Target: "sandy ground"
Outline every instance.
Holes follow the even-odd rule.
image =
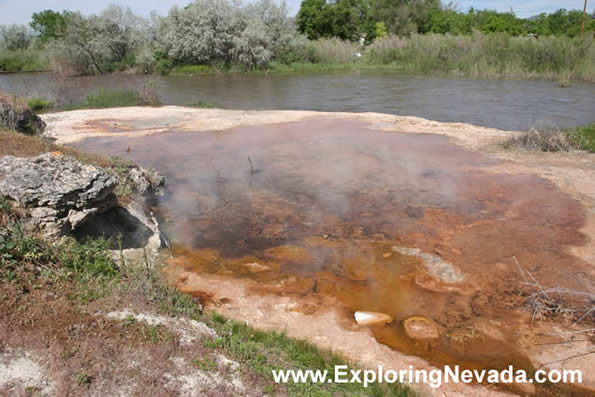
[[[210,109],[195,109],[168,106],[157,108],[140,107],[76,111],[50,114],[42,116],[48,124],[47,135],[55,138],[59,144],[70,144],[92,137],[116,135],[123,136],[144,136],[171,130],[199,132],[227,129],[240,126],[250,126],[298,121],[313,116],[323,116],[354,119],[370,122],[374,128],[389,132],[420,133],[446,135],[455,143],[471,150],[481,152],[506,161],[483,169],[499,174],[532,174],[549,180],[584,206],[588,219],[582,231],[590,240],[582,246],[568,248],[569,253],[595,266],[595,156],[584,152],[563,153],[553,154],[504,150],[497,143],[519,132],[503,131],[461,123],[442,123],[419,118],[370,113],[355,114],[284,111],[237,111]],[[219,300],[216,310],[235,319],[245,321],[258,328],[286,330],[290,336],[308,339],[320,346],[340,351],[361,364],[374,368],[379,364],[396,369],[433,367],[423,359],[403,354],[378,343],[370,332],[345,323],[345,317],[331,309],[308,316],[294,309],[298,303],[288,297],[256,296],[247,292],[251,287],[250,282],[227,279],[212,275],[206,276],[174,269],[170,275],[173,280],[185,280],[178,285],[183,289],[187,285],[215,295]],[[575,342],[555,345],[527,346],[527,353],[536,367],[554,361],[548,368],[583,368],[586,386],[595,390],[595,354],[567,360],[558,360],[593,349],[590,343]],[[436,391],[419,385],[424,394],[439,396],[495,396],[508,394],[500,389],[449,384]],[[539,325],[533,329],[533,333],[552,334],[580,331],[578,326],[560,328],[544,325],[542,330]],[[492,323],[484,325],[495,335],[500,324]],[[533,392],[531,385],[515,389],[515,393]],[[528,330],[519,330],[520,335]]]

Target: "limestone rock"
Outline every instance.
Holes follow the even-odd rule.
[[[0,92],[0,127],[28,134],[42,133],[46,127],[46,123],[39,117],[24,103],[19,99],[13,99]]]
[[[463,281],[464,277],[458,268],[454,265],[437,256],[427,253],[422,252],[420,249],[414,248],[400,247],[394,246],[392,250],[403,255],[414,256],[419,257],[423,262],[428,272],[437,278],[447,283],[459,283]]]
[[[414,316],[406,319],[403,324],[407,336],[412,340],[427,347],[436,347],[439,343],[440,334],[437,327],[430,319],[419,316]]]
[[[116,206],[117,202],[113,190],[117,183],[117,179],[101,168],[82,163],[75,159],[56,152],[30,158],[7,156],[0,158],[0,195],[9,197],[21,207],[29,210],[30,218],[27,222],[28,226],[43,232],[49,237],[57,237],[69,233],[93,214],[99,213]]]
[[[268,266],[260,264],[256,262],[251,262],[253,263],[245,263],[243,266],[249,271],[253,273],[257,273],[269,271],[272,270]]]
[[[127,175],[128,180],[136,192],[142,195],[153,194],[162,194],[165,184],[165,178],[153,170],[149,170],[135,166],[130,168]]]

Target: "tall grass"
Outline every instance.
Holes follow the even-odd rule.
[[[542,37],[537,39],[528,37],[515,37],[505,34],[495,34],[485,35],[477,32],[469,36],[458,36],[431,34],[427,35],[414,35],[409,38],[390,36],[376,42],[369,47],[366,56],[367,62],[393,65],[397,69],[409,72],[448,74],[476,78],[542,78],[561,81],[574,80],[595,81],[595,46],[592,38]]]
[[[311,42],[312,45],[317,58],[321,63],[344,63],[354,61],[356,58],[356,53],[360,51],[360,46],[355,43],[337,38],[332,38],[328,39],[321,39]]]

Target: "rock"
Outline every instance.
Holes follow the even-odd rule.
[[[8,197],[16,202],[19,207],[28,208],[30,216],[26,223],[28,227],[41,231],[49,237],[57,237],[70,233],[91,215],[102,212],[116,206],[117,202],[113,190],[117,183],[117,179],[101,168],[82,163],[73,158],[54,152],[31,158],[23,158],[8,156],[0,157],[0,195]]]
[[[460,271],[452,264],[434,255],[422,252],[416,248],[397,247],[396,246],[391,248],[395,252],[405,255],[419,257],[423,262],[428,272],[437,278],[447,283],[458,283],[462,282],[464,278]]]
[[[253,273],[257,273],[269,271],[271,270],[269,266],[263,265],[256,262],[251,262],[253,263],[247,263],[243,264],[243,267],[247,269],[249,271]]]
[[[354,318],[357,324],[362,326],[377,325],[382,325],[390,323],[393,321],[393,318],[387,314],[375,312],[358,311],[354,313]]]
[[[42,133],[46,127],[46,123],[32,111],[22,99],[16,99],[4,94],[0,92],[0,127],[28,134],[35,134]]]
[[[431,320],[425,317],[418,316],[414,316],[406,319],[403,323],[406,335],[415,342],[429,348],[437,347],[439,343],[440,335],[437,327]]]
[[[153,170],[147,170],[137,166],[134,166],[129,169],[127,176],[129,182],[135,191],[142,195],[154,194],[162,194],[165,184],[165,178]]]

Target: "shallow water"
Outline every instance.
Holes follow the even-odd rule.
[[[566,246],[584,244],[585,236],[579,232],[586,219],[581,205],[539,177],[496,174],[480,169],[498,163],[478,153],[470,152],[448,142],[446,137],[427,134],[404,134],[375,131],[366,123],[326,118],[312,118],[300,122],[240,128],[221,132],[167,132],[134,139],[116,135],[87,139],[76,146],[96,152],[127,157],[144,166],[156,168],[166,176],[168,191],[156,207],[174,247],[175,258],[170,265],[190,270],[259,281],[251,293],[295,296],[302,304],[296,309],[310,314],[327,305],[336,305],[351,319],[355,310],[386,312],[396,320],[388,325],[372,327],[377,340],[392,347],[440,363],[456,362],[472,368],[501,368],[512,363],[527,368],[529,364],[516,345],[518,325],[523,316],[512,311],[521,304],[518,286],[519,278],[513,256],[544,284],[573,288],[572,282],[588,265],[566,253]],[[448,261],[465,276],[462,283],[446,283],[426,268],[419,258],[398,252],[392,247],[414,247]],[[403,321],[413,315],[430,319],[442,335],[438,343],[431,346],[413,343],[403,331]],[[486,327],[496,327],[495,333],[485,332]]]
[[[362,112],[375,112],[416,116],[441,121],[465,122],[508,130],[525,130],[534,125],[554,125],[562,128],[585,124],[595,120],[595,84],[577,82],[564,89],[554,82],[538,81],[509,81],[460,79],[406,75],[383,72],[350,72],[326,74],[213,74],[190,76],[145,77],[126,75],[112,75],[70,78],[62,82],[49,73],[0,74],[0,90],[27,96],[53,97],[58,95],[75,102],[99,89],[130,89],[143,90],[146,85],[153,85],[163,104],[182,105],[204,101],[229,109],[275,109]]]

